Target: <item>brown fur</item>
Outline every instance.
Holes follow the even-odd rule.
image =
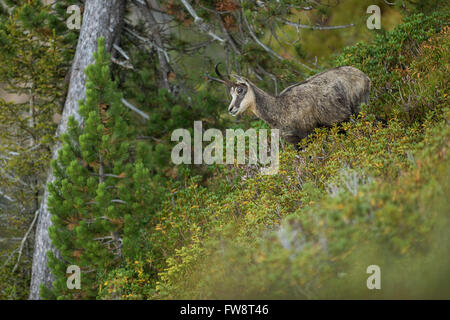
[[[266,122],[273,128],[280,129],[281,135],[290,143],[297,145],[299,141],[313,132],[315,128],[332,125],[349,120],[351,115],[359,113],[361,103],[368,103],[370,87],[370,79],[361,71],[351,66],[344,66],[331,69],[318,74],[302,82],[288,87],[275,97],[263,91],[245,78],[237,77],[239,84],[246,84],[249,88],[240,106],[235,106],[238,110],[235,115],[242,113],[247,109]]]

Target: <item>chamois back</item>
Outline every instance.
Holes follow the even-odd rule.
[[[349,120],[351,115],[359,113],[361,103],[368,103],[370,90],[370,79],[361,71],[353,67],[346,66],[335,68],[325,71],[296,84],[290,86],[285,89],[277,96],[271,99],[260,89],[251,84],[252,89],[255,94],[256,115],[269,123],[272,127],[280,129],[285,139],[289,142],[296,144],[302,139],[314,131],[316,127],[330,126],[334,124]]]

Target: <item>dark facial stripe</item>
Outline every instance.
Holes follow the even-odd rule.
[[[244,99],[248,89],[246,85],[239,84],[235,86],[236,98],[234,105],[235,108],[239,108],[242,101]],[[240,93],[238,92],[240,88],[241,89],[242,89]]]

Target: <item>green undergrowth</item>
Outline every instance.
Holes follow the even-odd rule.
[[[316,130],[299,152],[286,145],[280,155],[280,169],[277,175],[261,175],[247,166],[218,167],[205,185],[197,178],[192,178],[172,187],[157,215],[157,224],[146,233],[149,248],[140,258],[104,275],[99,294],[100,299],[244,299],[391,298],[449,298],[449,269],[449,170],[448,141],[449,135],[448,75],[449,43],[448,14],[441,13],[431,16],[415,15],[391,32],[379,36],[373,44],[360,44],[346,50],[337,60],[337,64],[354,65],[367,73],[372,80],[372,100],[355,119],[338,127]],[[368,290],[366,268],[377,264],[381,270],[381,290]],[[387,120],[387,126],[375,120],[375,115],[382,116]]]

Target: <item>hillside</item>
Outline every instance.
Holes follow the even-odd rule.
[[[441,298],[449,296],[448,277],[449,257],[449,161],[448,148],[450,108],[448,103],[449,33],[448,13],[419,14],[409,17],[392,31],[378,36],[373,43],[360,43],[347,49],[337,58],[336,65],[352,65],[366,72],[371,77],[373,85],[371,102],[357,118],[339,128],[318,129],[299,153],[286,146],[280,155],[281,165],[279,175],[261,176],[245,166],[216,168],[206,184],[199,184],[199,179],[191,178],[184,187],[173,187],[157,217],[155,230],[146,234],[146,255],[105,275],[101,281],[99,298],[151,299],[210,299],[233,298],[288,299],[307,298]],[[383,286],[382,293],[366,290],[367,267],[374,264],[380,266]],[[375,114],[388,120],[387,126],[375,120]]]
[[[449,105],[450,11],[446,0],[388,0],[307,1],[201,0],[189,1],[63,0],[55,2],[36,0],[0,1],[0,299],[94,300],[263,299],[442,299],[450,298],[449,141]],[[284,124],[307,113],[306,108],[328,110],[333,124],[347,104],[340,101],[368,90],[367,76],[360,87],[352,77],[341,90],[343,68],[333,71],[339,75],[309,92],[304,102],[291,104],[292,92],[310,89],[296,85],[313,75],[337,66],[355,66],[371,79],[370,99],[350,120],[330,127],[319,127],[330,122],[313,114],[314,132],[295,146],[280,138],[278,155],[274,128],[285,128],[300,136],[304,130]],[[264,134],[269,134],[271,156],[279,156],[279,168],[263,175]],[[257,135],[240,141],[259,142],[257,149],[225,139],[239,130]],[[381,29],[371,29],[367,24],[371,4],[381,9]],[[233,156],[240,151],[254,164],[242,164]],[[82,16],[79,28],[69,24]],[[288,95],[273,98],[289,86]]]

